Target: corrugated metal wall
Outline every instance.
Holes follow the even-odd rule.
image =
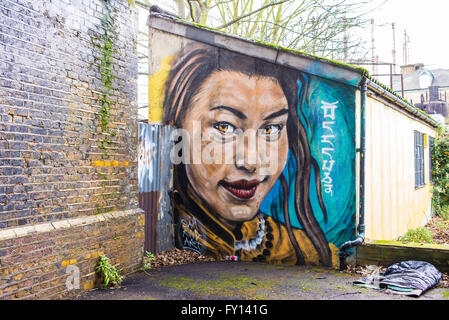
[[[408,116],[378,100],[373,97],[368,97],[366,109],[366,156],[365,161],[366,167],[365,176],[366,180],[365,219],[367,229],[366,233],[367,239],[378,240],[394,240],[403,235],[409,230],[422,226],[427,222],[431,214],[431,184],[429,180],[429,146],[425,147],[424,156],[425,185],[415,189],[414,144],[414,132],[417,131],[427,135],[427,137],[435,135],[435,131],[427,125]]]
[[[170,158],[170,154],[173,144],[170,140],[174,127],[168,126],[164,126],[162,129],[162,134],[160,137],[160,168],[159,193],[157,234],[159,235],[157,238],[157,252],[174,249],[174,244],[173,217],[169,192],[172,188],[173,182],[173,167]]]
[[[169,191],[171,187],[172,175],[172,167],[169,154],[171,149],[170,136],[172,128],[163,126],[158,124],[139,123],[138,175],[139,205],[145,212],[145,222],[146,226],[145,235],[145,250],[149,251],[153,253],[172,249],[174,246],[172,227],[173,221],[169,198]]]

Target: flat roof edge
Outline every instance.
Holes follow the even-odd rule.
[[[158,13],[150,12],[147,22],[148,27],[165,32],[225,49],[270,62],[279,65],[295,69],[327,79],[343,83],[351,86],[358,87],[362,79],[366,74],[366,70],[362,68],[310,55],[300,52],[254,40],[246,39],[214,29],[182,20],[177,17]]]
[[[428,114],[412,105],[404,100],[400,97],[368,78],[367,79],[367,84],[370,89],[377,92],[377,93],[395,103],[402,109],[415,118],[419,119],[423,121],[433,127],[437,128],[441,125],[437,121],[432,118]]]

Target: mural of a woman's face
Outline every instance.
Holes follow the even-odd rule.
[[[263,200],[272,188],[285,167],[288,155],[288,140],[286,127],[288,116],[288,103],[282,89],[276,80],[268,77],[252,76],[233,71],[216,71],[205,80],[194,96],[181,123],[182,128],[188,132],[191,138],[197,137],[199,125],[202,137],[201,150],[211,150],[212,160],[194,164],[186,164],[186,174],[195,192],[208,204],[222,222],[231,227],[237,222],[247,221],[255,217]],[[191,141],[190,148],[191,157],[198,156],[198,150]]]

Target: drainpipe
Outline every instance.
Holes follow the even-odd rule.
[[[364,243],[365,237],[365,165],[366,137],[365,130],[366,132],[366,124],[365,120],[366,110],[366,100],[367,82],[367,78],[363,77],[360,87],[361,89],[361,124],[361,136],[360,149],[356,151],[360,152],[360,162],[359,203],[359,212],[358,235],[356,239],[352,241],[348,241],[341,246],[339,250],[340,264],[340,270],[342,271],[346,269],[346,258],[351,255],[345,252],[350,249],[360,245]]]

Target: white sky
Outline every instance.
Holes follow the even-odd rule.
[[[396,58],[397,64],[403,64],[404,29],[406,29],[410,39],[410,53],[408,63],[423,63],[428,69],[445,68],[449,69],[449,0],[390,0],[372,14],[377,26],[375,30],[375,41],[376,53],[381,61],[388,62],[392,62],[392,54],[393,40],[391,23],[395,21],[396,27]],[[369,30],[368,34],[369,48],[371,45],[371,31]]]

